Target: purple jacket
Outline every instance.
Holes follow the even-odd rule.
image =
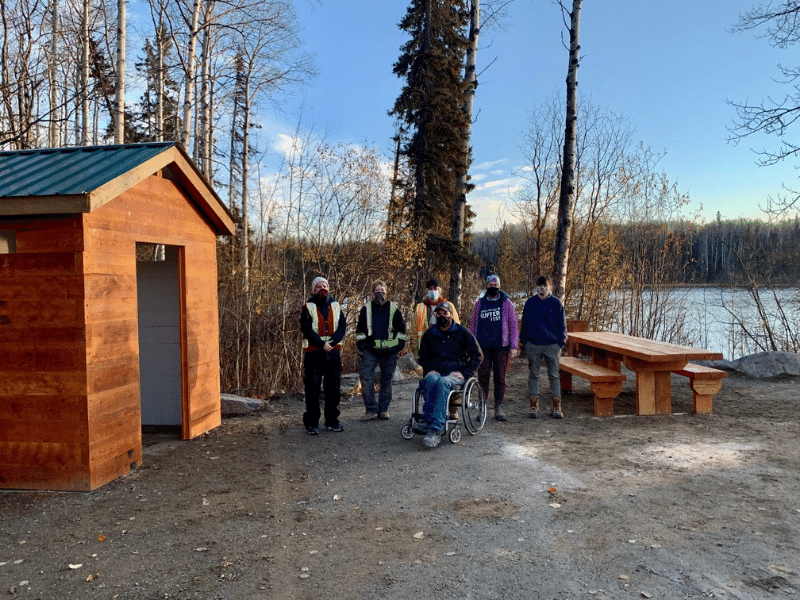
[[[519,344],[518,321],[515,307],[513,303],[504,292],[500,292],[502,297],[495,302],[502,303],[503,318],[502,319],[502,346],[517,349]],[[481,300],[480,299],[475,303],[468,327],[471,333],[477,337],[477,330],[478,326]]]

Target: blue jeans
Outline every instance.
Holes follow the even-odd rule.
[[[423,416],[428,425],[429,432],[436,432],[444,430],[447,416],[447,399],[452,388],[465,382],[465,379],[454,376],[443,376],[437,373],[431,372],[422,380],[422,391],[424,400],[423,407]]]
[[[542,345],[536,345],[526,341],[525,348],[529,366],[528,389],[530,397],[539,397],[539,383],[541,363],[543,358],[546,362],[547,370],[550,386],[550,393],[553,398],[561,398],[559,367],[561,348],[558,344]]]
[[[398,358],[398,352],[394,352],[384,355],[378,355],[369,349],[365,349],[359,365],[359,374],[365,408],[367,413],[376,413],[387,412],[392,398],[392,381]],[[381,368],[379,402],[375,402],[375,392],[374,388],[375,376],[375,371],[377,364]]]

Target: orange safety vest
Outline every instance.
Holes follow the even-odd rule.
[[[317,332],[321,339],[326,342],[331,340],[337,328],[341,313],[341,309],[339,303],[334,301],[330,304],[328,312],[327,319],[323,318],[321,312],[316,304],[310,302],[305,305],[312,318],[312,329]],[[320,349],[309,344],[308,340],[303,338],[303,352],[310,352],[319,350]],[[336,350],[341,350],[342,346],[340,342],[333,348]]]

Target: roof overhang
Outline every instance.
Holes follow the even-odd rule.
[[[106,182],[90,192],[70,195],[5,197],[0,204],[0,216],[24,216],[48,214],[69,214],[93,212],[113,200],[132,187],[161,170],[167,168],[213,226],[217,235],[233,235],[235,228],[233,216],[215,192],[206,178],[195,166],[180,145],[175,144],[166,147],[163,151],[140,163],[117,177]]]

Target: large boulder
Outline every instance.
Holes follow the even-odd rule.
[[[243,397],[231,394],[221,394],[221,412],[222,416],[231,416],[242,415],[258,411],[264,409],[266,405],[265,401],[260,399]]]
[[[402,370],[405,371],[417,370],[420,367],[414,356],[410,351],[404,355],[399,357],[398,360],[397,367]]]
[[[800,355],[792,352],[771,352],[767,351],[745,356],[733,362],[734,369],[752,378],[771,378],[784,375],[795,376],[800,376]]]

